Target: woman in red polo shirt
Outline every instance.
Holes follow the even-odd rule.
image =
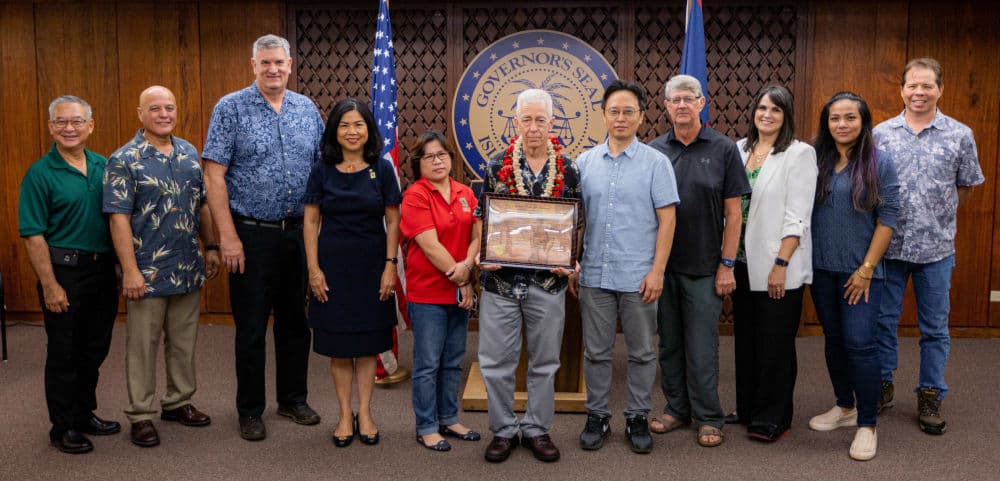
[[[473,214],[478,202],[470,188],[451,179],[453,152],[442,133],[432,130],[424,133],[410,150],[409,161],[416,180],[403,194],[401,230],[406,242],[406,272],[408,307],[414,338],[412,399],[416,420],[416,440],[423,446],[434,451],[448,451],[451,447],[443,435],[471,441],[478,441],[481,435],[458,422],[458,391],[461,373],[461,362],[465,354],[469,312],[474,305],[472,281],[474,260],[479,251],[481,228]]]

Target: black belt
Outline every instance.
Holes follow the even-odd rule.
[[[113,259],[113,253],[99,253],[91,252],[75,249],[68,249],[51,246],[49,246],[50,257],[52,264],[56,265],[73,267],[75,266],[105,262],[109,261]]]
[[[303,225],[303,217],[291,217],[276,221],[266,221],[239,215],[235,215],[233,219],[244,224],[279,229],[283,231],[298,228]]]

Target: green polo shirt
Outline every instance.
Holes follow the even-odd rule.
[[[86,176],[63,159],[53,143],[51,150],[32,165],[24,176],[20,189],[19,208],[19,235],[23,237],[42,235],[50,246],[101,253],[113,251],[108,222],[102,212],[102,181],[107,160],[99,154],[85,150],[88,171]]]

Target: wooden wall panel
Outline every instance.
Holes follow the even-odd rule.
[[[0,236],[3,240],[0,246],[0,270],[3,276],[6,306],[11,310],[36,310],[40,308],[35,286],[36,280],[17,230],[17,210],[20,182],[30,165],[44,153],[39,147],[42,143],[38,126],[47,120],[49,116],[41,114],[43,108],[35,94],[37,90],[33,8],[31,4],[0,3],[0,113],[0,168]],[[50,139],[46,131],[43,138]]]
[[[206,132],[212,109],[219,99],[226,94],[245,87],[254,80],[250,63],[253,42],[263,34],[274,33],[285,37],[285,3],[276,1],[260,2],[234,3],[205,2],[199,4],[199,27],[200,47],[202,132]],[[223,273],[207,285],[203,295],[206,311],[216,313],[229,313],[228,276]]]
[[[956,267],[952,277],[951,317],[970,327],[986,327],[989,323],[990,262],[986,262],[995,246],[994,227],[998,137],[1000,133],[1000,83],[996,78],[1000,71],[1000,58],[996,53],[1000,44],[995,33],[997,19],[969,3],[960,4],[915,0],[910,5],[908,58],[930,56],[942,63],[944,88],[939,103],[940,110],[973,128],[986,183],[976,188],[971,198],[959,210],[958,233],[956,239]],[[901,79],[898,72],[894,79]]]

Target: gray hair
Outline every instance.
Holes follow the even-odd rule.
[[[265,50],[277,48],[282,48],[289,57],[291,56],[289,43],[285,38],[272,34],[268,34],[258,38],[253,44],[252,57],[256,59],[256,54],[261,50]]]
[[[545,107],[547,114],[551,117],[553,113],[553,104],[551,95],[543,89],[528,89],[523,91],[518,95],[515,106],[515,113],[519,115],[522,107],[529,104],[536,105],[541,105]]]
[[[669,97],[673,91],[680,90],[688,91],[692,93],[697,97],[703,96],[702,87],[699,80],[692,76],[684,74],[682,74],[671,77],[665,85],[664,89],[666,97]]]
[[[86,116],[86,120],[90,120],[92,117],[92,109],[89,103],[78,97],[70,95],[63,95],[54,99],[49,105],[48,109],[50,120],[54,119],[55,110],[58,105],[65,103],[73,103],[81,105],[84,108]]]

